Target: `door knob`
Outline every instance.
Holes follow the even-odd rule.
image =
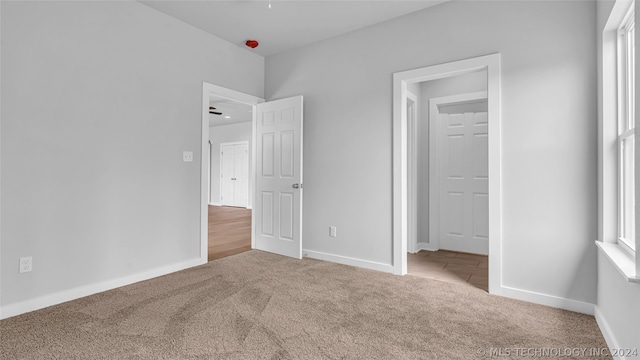
[[[298,189],[300,187],[299,184],[296,183],[292,185],[293,188]]]

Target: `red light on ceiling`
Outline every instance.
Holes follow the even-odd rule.
[[[246,44],[246,46],[253,49],[254,48],[258,47],[259,43],[257,40],[247,40],[245,44]]]

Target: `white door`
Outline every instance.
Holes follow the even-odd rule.
[[[249,167],[248,144],[244,143],[245,144],[236,145],[234,149],[234,195],[235,206],[247,208],[248,203],[248,191],[249,181],[248,171]]]
[[[256,191],[254,211],[255,233],[255,248],[266,251],[301,259],[302,251],[301,241],[302,227],[302,141],[303,97],[297,96],[257,105],[256,147],[257,151],[256,168]]]
[[[248,143],[224,143],[220,145],[221,152],[220,156],[221,160],[221,196],[220,201],[223,206],[247,207],[248,201]]]
[[[468,113],[450,114],[442,113],[438,115],[438,124],[440,131],[439,171],[440,175],[440,249],[482,254],[488,254],[488,135],[487,112]]]

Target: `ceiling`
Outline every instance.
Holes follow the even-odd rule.
[[[252,121],[252,107],[249,105],[212,95],[210,97],[210,106],[216,107],[215,111],[224,113],[221,115],[217,115],[209,114],[209,125],[210,127],[226,125],[244,122]]]
[[[139,0],[141,3],[226,40],[248,50],[244,44],[247,39],[254,39],[260,41],[260,47],[250,50],[265,57],[333,37],[445,2],[446,0],[326,0],[271,0],[271,9],[269,9],[269,0],[183,0],[179,1]]]

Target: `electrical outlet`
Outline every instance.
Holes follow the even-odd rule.
[[[19,273],[31,272],[32,270],[32,257],[30,256],[28,257],[21,257],[19,263],[20,267],[19,268]]]
[[[337,230],[335,226],[330,226],[330,231],[329,236],[332,237],[336,237]]]
[[[189,151],[183,151],[183,161],[186,162],[193,162],[193,152]]]

